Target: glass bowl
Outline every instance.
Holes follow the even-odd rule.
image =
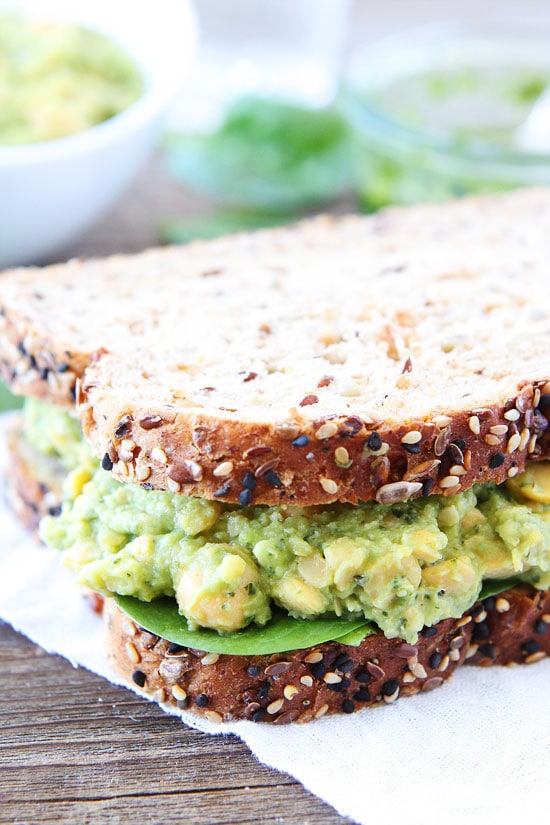
[[[550,105],[541,114],[548,137],[548,150],[541,150],[539,138],[535,146],[526,139],[524,124],[550,83],[550,34],[522,29],[497,31],[457,24],[425,27],[390,36],[354,52],[345,69],[342,88],[342,105],[352,127],[354,184],[363,208],[373,210],[390,203],[411,203],[428,200],[440,200],[468,193],[505,190],[516,186],[550,184]]]

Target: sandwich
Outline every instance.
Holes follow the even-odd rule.
[[[103,603],[109,654],[117,670],[150,697],[207,716],[213,723],[240,718],[280,724],[309,721],[331,713],[348,713],[441,686],[460,665],[536,664],[550,654],[550,314],[548,310],[550,259],[550,190],[535,190],[385,211],[371,217],[317,218],[294,226],[128,256],[12,271],[0,279],[1,370],[6,382],[28,398],[21,423],[11,437],[13,469],[8,478],[12,507],[57,549],[79,584]]]

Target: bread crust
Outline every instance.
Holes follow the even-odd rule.
[[[173,645],[139,627],[117,607],[112,599],[106,600],[105,617],[109,655],[116,670],[125,678],[141,688],[148,697],[189,710],[217,723],[241,718],[278,724],[310,721],[326,714],[349,713],[374,705],[394,703],[398,698],[440,687],[460,664],[490,664],[534,663],[550,655],[550,591],[537,591],[525,584],[478,603],[460,619],[446,619],[425,631],[415,646],[396,639],[388,639],[380,633],[368,637],[357,647],[330,642],[309,649],[263,656],[242,656],[210,654]]]
[[[518,388],[518,394],[497,405],[456,411],[427,420],[408,420],[397,426],[380,421],[364,421],[359,415],[333,416],[316,419],[294,418],[268,424],[262,422],[205,416],[192,410],[168,410],[160,406],[141,407],[130,402],[117,403],[101,385],[102,359],[88,371],[86,381],[79,387],[77,401],[85,436],[105,467],[121,480],[135,482],[147,489],[158,489],[238,503],[274,505],[287,502],[303,506],[374,500],[386,504],[430,494],[453,495],[483,481],[502,482],[524,470],[527,460],[547,459],[550,449],[550,433],[547,416],[550,411],[550,381],[543,381]]]

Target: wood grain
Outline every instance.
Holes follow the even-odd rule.
[[[335,825],[346,821],[290,778],[259,765],[244,744],[234,736],[207,736],[185,727],[178,719],[167,716],[156,706],[82,669],[75,669],[60,657],[50,656],[5,625],[0,628],[0,823],[34,825],[50,823],[110,823],[135,822],[163,825],[184,821],[192,825],[219,823],[278,823],[314,822],[318,825]]]

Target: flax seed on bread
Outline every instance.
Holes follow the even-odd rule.
[[[350,713],[363,707],[394,702],[399,698],[442,686],[460,664],[491,664],[533,663],[550,654],[550,591],[540,592],[522,584],[500,595],[477,603],[461,619],[445,619],[426,631],[414,646],[397,639],[388,639],[381,633],[366,637],[357,647],[330,642],[305,650],[262,656],[243,656],[208,654],[174,645],[139,627],[110,600],[106,602],[105,614],[110,657],[115,669],[157,701],[175,705],[219,722],[242,718],[279,724],[309,721],[324,715],[339,712]]]

